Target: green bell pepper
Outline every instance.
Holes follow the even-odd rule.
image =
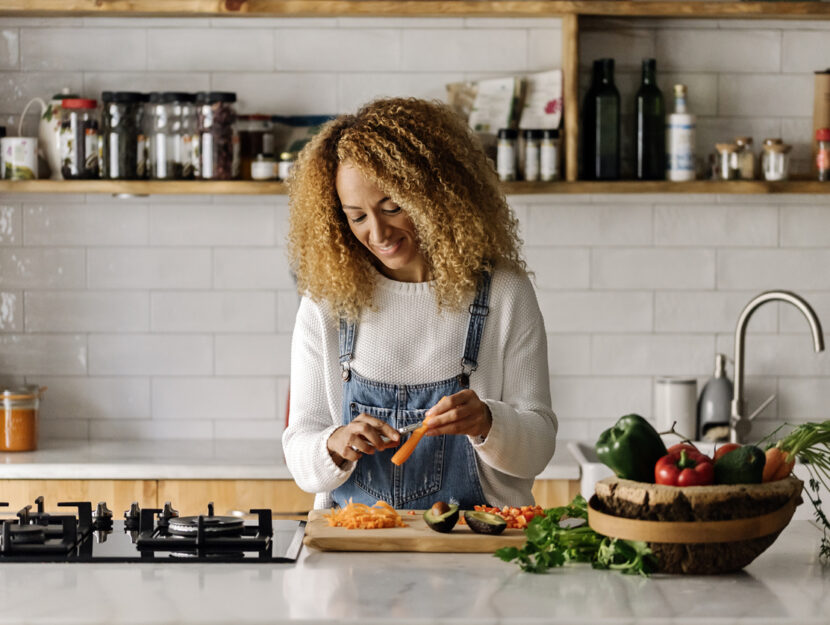
[[[615,425],[602,433],[596,443],[595,448],[598,458],[611,469],[620,478],[653,483],[655,479],[655,463],[668,452],[660,436],[651,424],[638,414],[629,414],[620,418]]]

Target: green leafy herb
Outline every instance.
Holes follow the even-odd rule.
[[[527,541],[523,548],[507,547],[497,550],[495,556],[507,562],[516,561],[522,570],[533,573],[542,573],[551,568],[574,562],[590,563],[594,568],[619,570],[624,573],[647,575],[657,570],[657,559],[645,543],[611,538],[598,534],[587,525],[587,501],[578,494],[569,505],[546,510],[544,516],[533,517],[525,531]]]

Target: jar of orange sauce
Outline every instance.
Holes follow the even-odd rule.
[[[38,417],[40,396],[47,388],[34,385],[29,385],[20,388],[5,390],[0,395],[2,402],[0,413],[2,417],[2,430],[0,430],[0,451],[31,451],[36,449],[37,445]]]

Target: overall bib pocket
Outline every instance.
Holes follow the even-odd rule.
[[[357,462],[353,474],[355,485],[376,499],[391,503],[393,499],[393,481],[392,470],[394,466],[391,462],[391,458],[397,450],[393,448],[362,456]],[[353,421],[358,415],[364,413],[372,417],[385,422],[395,427],[394,410],[380,407],[366,405],[356,402],[349,402],[349,422]]]
[[[424,436],[421,440],[408,460],[399,467],[401,474],[400,482],[401,486],[400,495],[403,504],[428,496],[441,490],[443,473],[444,460],[445,436]],[[398,411],[399,427],[403,427],[423,421],[427,409]]]

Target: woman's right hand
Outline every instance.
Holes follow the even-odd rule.
[[[400,433],[385,422],[361,412],[348,425],[342,426],[333,431],[327,442],[327,448],[334,462],[339,465],[346,461],[356,461],[365,454],[373,454],[379,450],[397,447],[400,441]],[[390,441],[384,442],[380,436],[386,436]]]

